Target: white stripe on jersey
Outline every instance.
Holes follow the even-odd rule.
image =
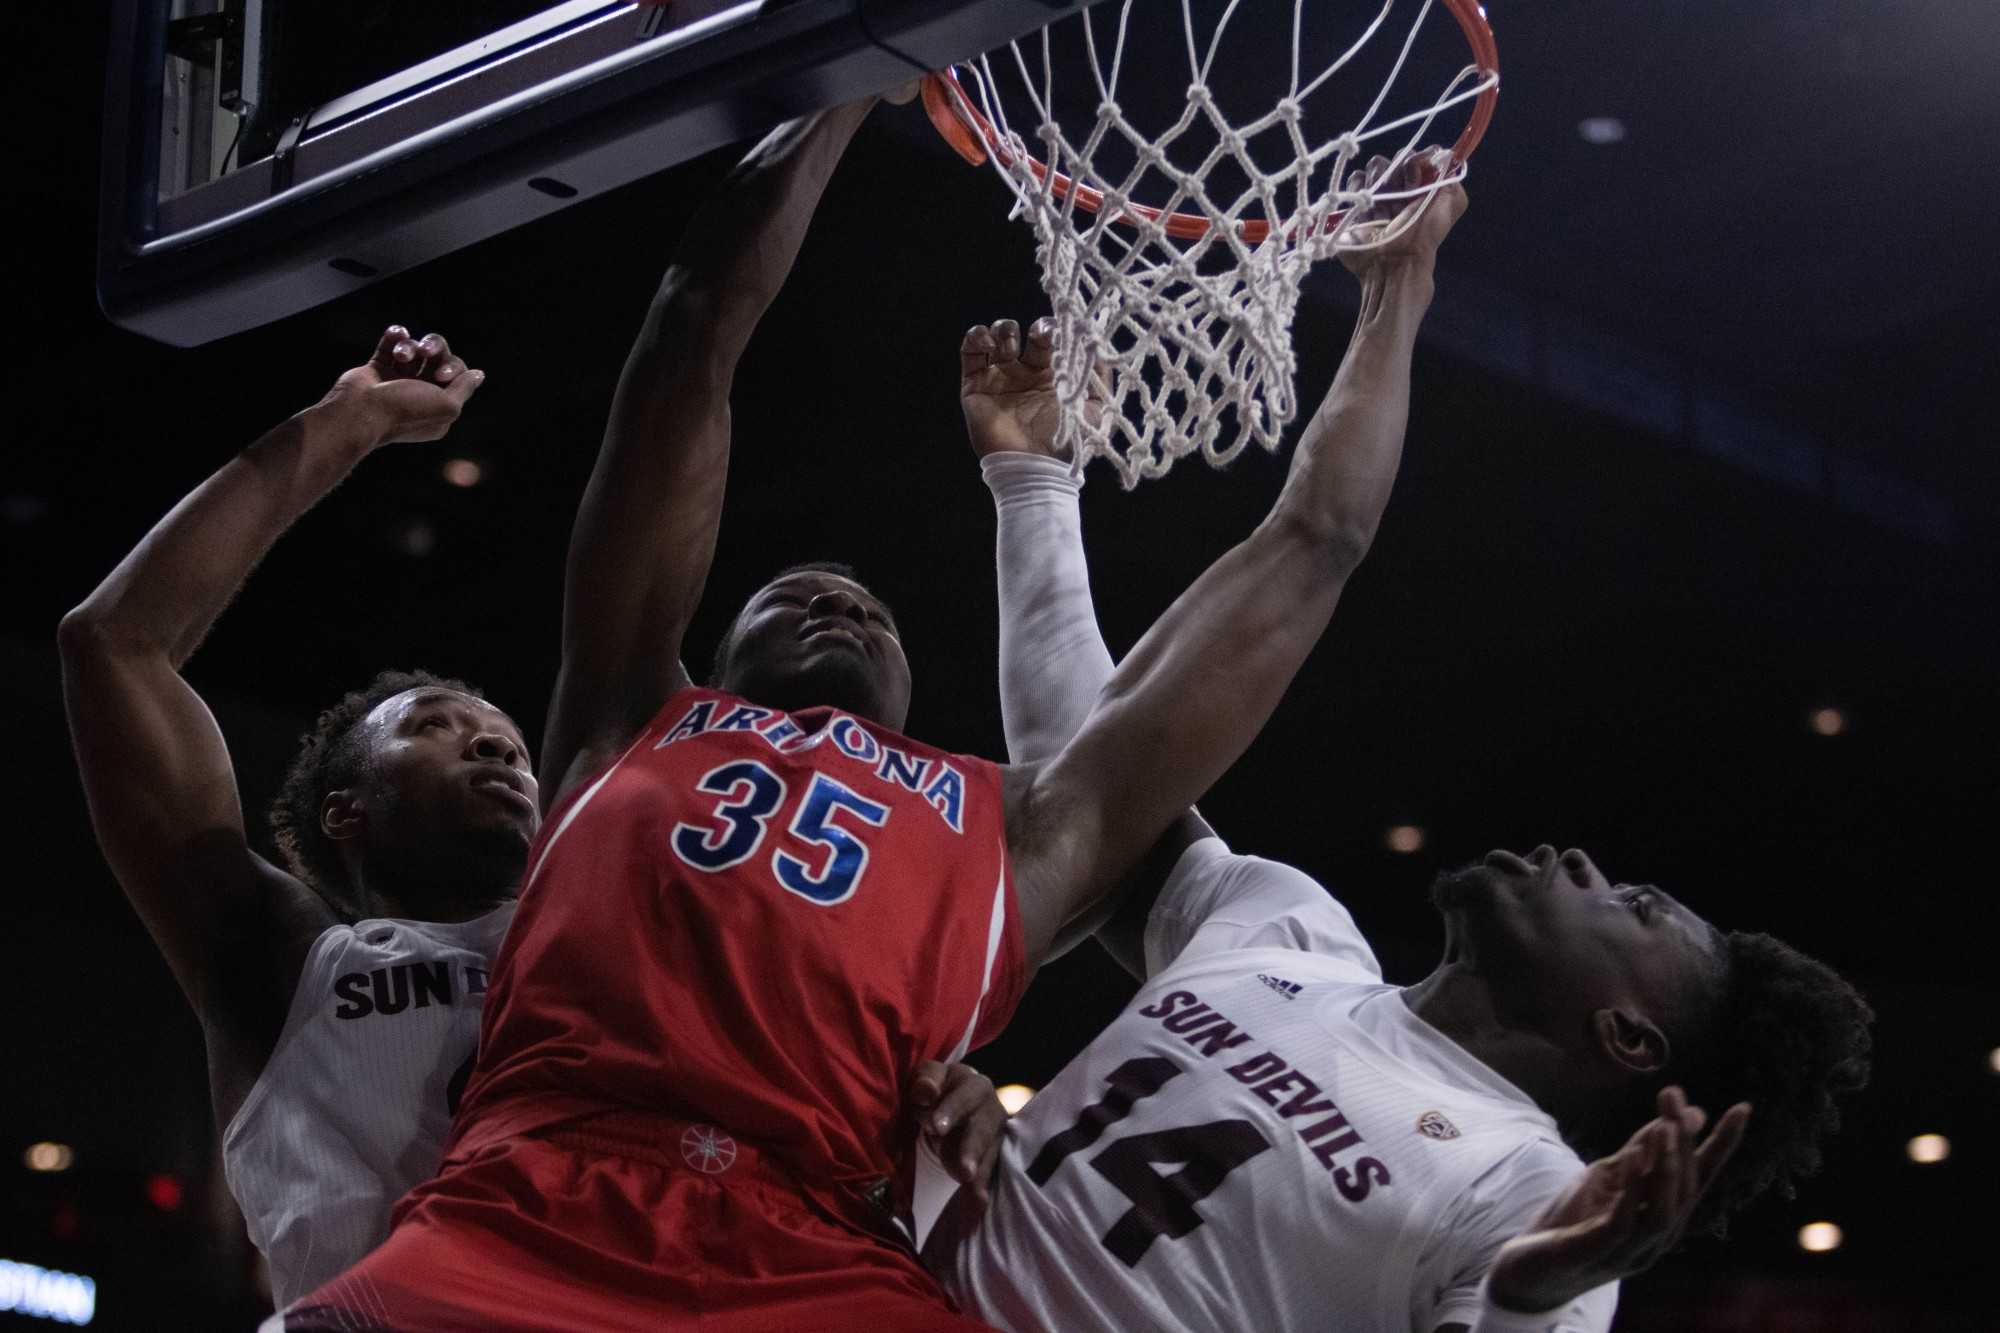
[[[1214,839],[1184,855],[1161,898],[1167,927],[1148,930],[1154,973],[1128,1009],[1009,1124],[991,1207],[968,1237],[949,1212],[926,1256],[967,1310],[1008,1330],[1156,1329],[1429,1333],[1444,1323],[1476,1323],[1481,1278],[1501,1243],[1520,1231],[1582,1168],[1548,1116],[1522,1093],[1410,1011],[1398,988],[1384,985],[1350,917],[1314,882],[1291,868],[1231,855]],[[1550,1322],[1555,1329],[1602,1333],[1615,1307],[1616,1287],[1604,1287]]]
[[[453,1079],[471,1066],[491,960],[515,911],[511,903],[470,922],[440,923],[377,919],[326,929],[311,948],[276,1049],[223,1135],[224,1170],[253,1240],[269,1264],[276,1301],[280,1308],[351,1266],[387,1236],[390,1207],[405,1191],[435,1174],[452,1120]]]
[[[960,1038],[945,1060],[947,1064],[963,1060],[977,1031],[986,998],[990,992],[993,968],[1005,934],[1007,893],[1007,850],[1004,844],[998,849],[1000,869],[989,914],[989,928],[979,998]]]

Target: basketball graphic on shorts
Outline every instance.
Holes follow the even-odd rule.
[[[737,1147],[734,1140],[713,1126],[697,1125],[687,1129],[681,1137],[680,1146],[684,1160],[697,1170],[707,1174],[717,1174],[727,1170],[737,1157]]]

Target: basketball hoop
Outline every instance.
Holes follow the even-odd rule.
[[[1090,8],[1041,31],[1037,72],[1019,41],[1008,47],[1043,150],[1039,157],[1009,121],[992,53],[923,80],[924,105],[939,133],[970,163],[993,162],[1032,228],[1056,331],[1055,381],[1062,415],[1056,442],[1080,470],[1093,456],[1109,458],[1127,489],[1198,449],[1213,466],[1225,465],[1252,439],[1274,451],[1296,410],[1291,330],[1301,281],[1312,265],[1332,255],[1386,246],[1414,225],[1437,192],[1459,181],[1490,121],[1498,91],[1498,58],[1492,34],[1477,0],[1383,0],[1363,32],[1309,72],[1301,37],[1306,0],[1262,0],[1290,11],[1289,80],[1275,106],[1236,125],[1218,106],[1215,63],[1231,19],[1258,0],[1227,0],[1206,39],[1197,32],[1194,0],[1179,0],[1189,80],[1183,104],[1165,127],[1149,132],[1132,124],[1118,97],[1134,7],[1152,15],[1175,0],[1118,0],[1115,35],[1106,45]],[[1473,57],[1413,111],[1386,109],[1433,8],[1450,12]],[[1310,143],[1303,124],[1307,104],[1371,46],[1389,62],[1388,75],[1349,130]],[[1467,115],[1444,170],[1398,189],[1369,188],[1350,176],[1366,162],[1365,145],[1389,160],[1381,179],[1391,179],[1456,107]],[[1071,117],[1080,137],[1057,120],[1056,32],[1077,30],[1094,108]],[[1416,16],[1392,56],[1375,40],[1399,6]],[[1252,156],[1255,149],[1285,159],[1277,170],[1262,170]],[[1200,155],[1197,164],[1176,163],[1174,151]],[[1384,205],[1398,206],[1393,221],[1376,222]]]

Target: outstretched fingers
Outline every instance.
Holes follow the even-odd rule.
[[[997,347],[997,341],[990,326],[981,324],[971,327],[962,338],[960,351],[961,377],[969,377],[991,368]]]
[[[993,364],[1002,365],[1020,360],[1021,351],[1021,330],[1017,321],[1010,319],[1002,319],[991,325],[996,342]]]
[[[1695,1153],[1696,1189],[1697,1197],[1706,1193],[1742,1142],[1752,1114],[1752,1106],[1745,1101],[1732,1106],[1721,1118]]]
[[[1055,336],[1055,330],[1052,318],[1045,316],[1036,320],[1030,327],[1020,358],[1023,365],[1036,370],[1045,370],[1052,364]]]

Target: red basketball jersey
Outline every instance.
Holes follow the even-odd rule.
[[[892,1176],[915,1139],[901,1102],[908,1078],[923,1058],[954,1059],[999,1032],[1021,994],[1025,969],[1006,850],[1000,769],[985,760],[944,753],[832,708],[787,714],[709,689],[678,691],[621,758],[553,810],[533,850],[515,922],[494,965],[477,1066],[460,1106],[455,1152],[594,1111],[648,1109],[711,1122],[784,1158],[807,1180],[846,1182]]]

